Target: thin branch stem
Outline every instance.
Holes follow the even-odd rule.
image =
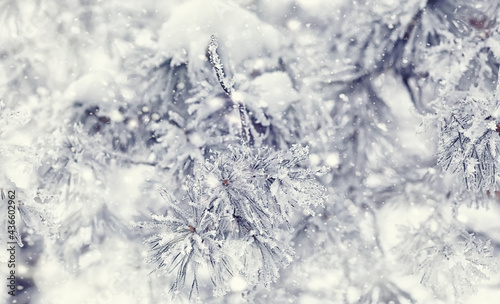
[[[217,52],[218,45],[216,37],[212,34],[208,47],[208,51],[210,63],[211,63],[216,74],[217,79],[222,89],[231,100],[233,103],[238,105],[239,112],[241,124],[241,137],[244,144],[247,144],[249,141],[249,129],[246,117],[246,106],[243,100],[239,94],[234,94],[234,89],[232,86],[232,84],[225,79],[224,74],[223,66],[221,62],[220,58]]]

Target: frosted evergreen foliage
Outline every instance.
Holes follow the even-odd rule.
[[[100,244],[110,230],[120,234],[125,233],[128,229],[121,218],[112,212],[108,202],[103,198],[106,187],[104,180],[106,173],[104,169],[112,162],[112,156],[101,150],[103,138],[98,135],[88,135],[83,129],[82,124],[74,125],[73,132],[67,135],[61,146],[61,151],[56,151],[57,159],[47,159],[42,161],[43,165],[39,169],[39,173],[43,178],[45,182],[40,188],[39,203],[28,209],[21,214],[30,228],[39,229],[37,223],[33,218],[39,216],[42,220],[42,224],[47,225],[54,230],[54,226],[58,227],[54,246],[67,261],[75,262],[78,258],[79,252],[91,244]],[[34,208],[43,208],[46,212],[39,214]],[[46,209],[46,204],[51,204],[52,208]],[[47,222],[44,217],[51,220]]]
[[[401,257],[407,265],[411,265],[408,271],[419,275],[421,284],[431,289],[438,298],[444,299],[452,297],[458,301],[466,295],[475,293],[477,290],[476,286],[483,281],[488,280],[490,271],[496,269],[497,265],[493,255],[493,248],[490,241],[479,238],[458,227],[439,226],[438,217],[430,218],[430,219],[419,228],[409,229],[404,232],[405,241],[400,245]],[[437,236],[438,227],[442,229],[448,233]]]
[[[349,22],[342,22],[339,28],[334,27],[329,31],[336,39],[332,40],[332,48],[337,53],[342,54],[342,60],[351,67],[350,73],[345,70],[328,77],[332,83],[349,81],[357,83],[366,79],[373,80],[373,77],[391,70],[400,78],[416,107],[419,111],[431,111],[428,104],[436,94],[436,85],[438,81],[464,86],[466,79],[473,83],[481,83],[480,79],[490,80],[496,76],[499,67],[492,61],[492,54],[498,52],[493,49],[489,51],[492,38],[498,34],[493,31],[498,5],[492,1],[481,1],[472,5],[469,1],[452,1],[444,0],[432,1],[418,0],[401,3],[394,2],[380,3],[367,0],[353,4],[354,10],[350,9],[346,12]],[[358,22],[363,31],[351,26],[354,18],[358,18],[363,21]],[[443,69],[429,69],[429,65],[443,66]],[[461,76],[466,70],[468,75],[461,80]]]
[[[464,190],[478,192],[494,191],[498,189],[498,172],[499,164],[498,160],[500,140],[500,130],[498,120],[495,114],[498,108],[497,100],[492,96],[486,96],[481,98],[481,94],[477,94],[477,98],[467,97],[460,101],[453,107],[447,110],[448,114],[442,121],[442,132],[440,138],[440,154],[439,163],[444,169],[453,172],[462,181],[458,182],[464,186]]]
[[[358,0],[286,0],[274,1],[252,0],[68,0],[9,0],[0,2],[0,193],[15,189],[17,201],[15,230],[18,296],[0,295],[0,302],[35,303],[176,303],[307,303],[407,303],[474,304],[497,299],[500,276],[497,265],[499,243],[499,126],[500,8],[498,0]],[[10,258],[3,249],[0,259],[2,265]],[[0,225],[7,227],[7,217],[1,216]],[[7,213],[3,198],[1,212]],[[0,233],[1,242],[9,237]]]
[[[164,216],[154,215],[152,223],[145,222],[140,225],[149,228],[159,228],[165,230],[160,234],[156,234],[147,240],[152,252],[151,261],[157,264],[158,269],[178,273],[170,290],[176,291],[182,288],[188,275],[192,280],[191,289],[198,285],[198,268],[208,268],[215,293],[220,295],[228,291],[228,281],[234,274],[242,274],[249,285],[262,284],[267,286],[278,278],[280,269],[289,264],[294,254],[293,248],[289,246],[283,232],[289,230],[294,212],[302,210],[313,214],[312,208],[322,204],[325,197],[324,188],[314,181],[314,175],[325,172],[304,169],[299,166],[308,156],[307,148],[295,146],[286,152],[275,152],[266,148],[254,149],[243,146],[236,146],[223,153],[217,153],[200,166],[186,185],[187,196],[179,202],[164,190],[163,195],[167,203],[167,211]]]
[[[142,161],[178,172],[180,181],[193,170],[194,164],[206,158],[210,149],[221,150],[231,143],[239,143],[241,116],[245,116],[247,137],[256,146],[275,146],[279,148],[289,148],[310,128],[303,118],[309,113],[296,106],[300,97],[293,87],[293,78],[280,67],[280,47],[286,45],[280,32],[242,8],[219,1],[213,1],[203,13],[192,9],[201,1],[189,1],[176,7],[170,20],[162,26],[159,49],[148,49],[144,52],[153,54],[140,61],[130,60],[129,64],[134,64],[134,81],[138,89],[139,105],[126,110],[126,118],[146,107],[145,119],[135,119],[138,125],[131,138],[150,138],[146,144],[151,152],[143,157]],[[199,20],[218,20],[221,14],[238,23],[245,22],[245,28],[251,25],[262,35],[266,34],[266,39],[253,44],[247,39],[256,35],[251,29],[241,32],[217,22],[210,22],[208,28]],[[189,34],[179,36],[178,27],[188,29]],[[196,12],[189,18],[177,18],[188,12]],[[234,50],[236,45],[246,46],[245,53],[240,49]],[[228,95],[229,90],[236,92],[233,97]],[[194,39],[200,39],[198,43],[190,43]],[[212,66],[220,67],[215,73]],[[224,39],[215,39],[223,34]],[[143,66],[137,70],[136,65]],[[128,150],[131,145],[125,144]]]

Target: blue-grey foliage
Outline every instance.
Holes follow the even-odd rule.
[[[361,0],[357,1],[305,0],[203,0],[7,1],[0,2],[0,192],[16,189],[18,196],[16,238],[24,288],[18,302],[56,303],[245,303],[457,303],[478,300],[469,296],[479,291],[487,298],[498,280],[498,210],[500,179],[500,6],[497,0]]]

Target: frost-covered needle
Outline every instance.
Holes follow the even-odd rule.
[[[215,71],[217,79],[221,87],[226,94],[234,103],[238,105],[239,112],[241,124],[241,136],[243,143],[247,144],[249,140],[248,136],[249,132],[246,116],[246,107],[243,99],[241,95],[237,92],[235,92],[231,84],[225,79],[224,74],[223,66],[221,62],[220,58],[217,52],[218,45],[216,37],[212,35],[209,42],[208,49],[209,59]]]

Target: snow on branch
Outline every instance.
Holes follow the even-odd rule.
[[[246,106],[240,94],[235,94],[232,84],[227,81],[224,76],[224,72],[222,63],[219,56],[217,52],[218,45],[216,37],[212,34],[208,47],[208,52],[210,61],[216,74],[217,79],[220,85],[223,90],[229,97],[234,103],[238,105],[239,112],[241,123],[241,136],[244,143],[249,143],[249,128],[246,116]]]
[[[234,90],[231,84],[225,79],[223,67],[219,56],[217,53],[218,43],[216,37],[212,34],[208,47],[208,52],[210,61],[216,73],[217,79],[223,90],[230,98]]]
[[[463,184],[466,191],[484,192],[498,189],[498,170],[499,166],[498,157],[500,150],[499,121],[494,116],[497,101],[493,98],[475,98],[467,97],[455,106],[450,108],[443,120],[440,134],[439,157],[438,162],[445,170],[453,172]]]
[[[441,219],[431,217],[419,228],[404,228],[402,241],[397,248],[400,253],[400,259],[405,265],[409,265],[408,272],[419,275],[424,286],[432,290],[437,297],[442,299],[449,298],[459,299],[464,296],[476,293],[478,285],[489,279],[488,274],[496,269],[498,265],[495,260],[491,241],[479,238],[458,226],[443,224]],[[439,225],[441,229],[437,234],[433,226]],[[440,224],[435,224],[437,219]]]
[[[187,276],[191,282],[191,293],[198,283],[198,273],[200,269],[207,269],[216,295],[227,293],[229,280],[237,273],[246,279],[247,285],[255,285],[259,282],[267,286],[278,278],[280,269],[291,262],[294,252],[290,244],[284,241],[283,233],[290,224],[294,212],[300,208],[312,214],[311,206],[317,206],[323,203],[325,196],[325,189],[316,182],[314,175],[322,172],[300,168],[298,164],[308,158],[308,149],[294,145],[289,151],[276,152],[266,148],[253,149],[243,145],[238,147],[229,147],[229,153],[216,153],[198,169],[187,183],[187,196],[184,201],[178,201],[169,194],[164,192],[168,210],[165,216],[153,215],[153,222],[139,223],[142,227],[162,230],[146,241],[152,253],[150,260],[157,268],[167,274],[176,272],[170,291],[178,291],[185,285]]]

